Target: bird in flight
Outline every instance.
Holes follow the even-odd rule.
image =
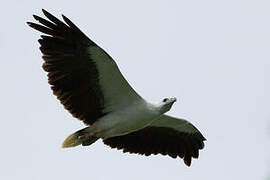
[[[176,102],[176,98],[164,98],[160,103],[150,103],[137,94],[122,75],[115,61],[100,47],[83,33],[73,22],[62,14],[63,22],[45,10],[41,9],[46,18],[32,15],[40,24],[29,22],[26,23],[32,28],[43,33],[38,41],[44,62],[42,67],[48,74],[48,81],[54,94],[64,107],[67,110],[76,118],[84,122],[88,126],[76,132],[67,137],[61,146],[64,148],[74,147],[79,145],[88,146],[100,139],[107,145],[113,148],[122,149],[123,152],[136,153],[148,156],[152,154],[157,154],[168,155],[173,158],[181,157],[187,166],[191,166],[191,159],[199,157],[199,150],[203,149],[205,139],[198,129],[189,122],[183,119],[173,117],[163,114],[171,109],[172,105]]]

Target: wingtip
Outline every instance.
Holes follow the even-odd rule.
[[[70,25],[76,26],[63,14],[61,15],[64,21],[70,26],[72,26]]]
[[[185,165],[189,167],[191,166],[191,160],[184,160]]]
[[[46,17],[51,16],[52,16],[48,11],[42,8],[42,11],[43,13]]]
[[[42,7],[42,11],[44,14],[47,13],[49,12],[47,11],[43,8]]]
[[[186,154],[183,160],[184,160],[185,165],[189,167],[191,166],[192,158],[191,156]]]
[[[33,26],[33,23],[31,22],[27,22],[25,23],[31,27]]]
[[[201,133],[202,139],[202,141],[207,141],[207,140]]]
[[[34,14],[33,17],[35,20],[38,20],[39,18],[40,17]]]
[[[68,19],[64,14],[63,14],[61,14],[62,17],[65,22],[67,18]]]

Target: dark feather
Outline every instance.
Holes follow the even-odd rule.
[[[42,24],[49,28],[53,29],[57,29],[57,26],[49,21],[46,20],[38,16],[34,15],[33,16],[34,18]]]
[[[197,159],[199,155],[199,151],[204,143],[205,138],[199,133],[192,134],[188,134],[181,132],[179,132],[173,129],[165,127],[151,127],[151,126],[131,133],[126,135],[108,138],[103,140],[103,142],[113,148],[121,149],[125,152],[136,153],[148,156],[148,155],[153,154],[158,154],[167,155],[173,158],[179,157],[184,159],[184,163],[188,166],[190,166],[192,157]]]
[[[36,15],[33,16],[35,20],[41,23],[41,25],[31,22],[27,22],[29,26],[45,34],[37,41],[40,43],[40,49],[43,54],[44,63],[43,66],[44,71],[48,72],[48,81],[54,93],[67,110],[75,117],[83,121],[85,124],[90,125],[94,123],[99,118],[105,115],[103,112],[104,98],[101,89],[99,85],[98,72],[94,62],[91,58],[88,52],[88,48],[91,46],[97,46],[94,42],[89,39],[80,29],[67,18],[64,15],[63,18],[66,24],[45,10],[43,8],[43,12],[47,19],[42,18]]]

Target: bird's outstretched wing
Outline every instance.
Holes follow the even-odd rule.
[[[140,98],[138,94],[134,91],[122,75],[115,62],[107,53],[91,40],[76,26],[66,17],[62,15],[64,22],[58,19],[48,12],[44,10],[42,10],[47,19],[34,15],[34,17],[40,24],[28,22],[29,26],[41,32],[46,35],[41,35],[41,39],[38,40],[44,61],[43,68],[48,74],[48,80],[53,92],[68,111],[75,117],[83,121],[85,124],[90,125],[94,123],[97,119],[117,108],[122,107]]]
[[[157,154],[168,155],[173,158],[179,157],[184,159],[184,163],[188,166],[190,166],[192,157],[197,159],[199,156],[199,150],[203,148],[205,139],[198,129],[193,126],[192,124],[187,121],[182,119],[178,119],[167,115],[162,115],[149,126],[143,129],[131,133],[123,136],[112,137],[107,139],[104,139],[103,142],[113,148],[123,149],[123,152],[136,153],[148,156],[152,154]]]

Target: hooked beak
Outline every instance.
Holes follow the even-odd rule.
[[[174,97],[175,98],[171,98],[171,99],[173,103],[177,101],[178,100]]]

